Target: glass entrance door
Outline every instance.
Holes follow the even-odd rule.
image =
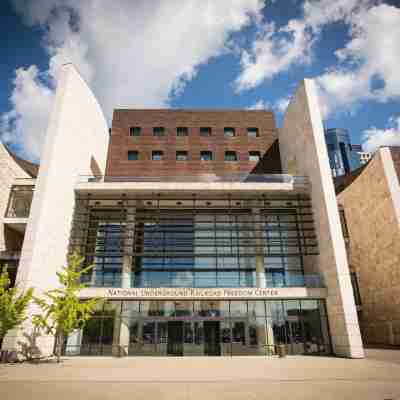
[[[217,356],[221,355],[220,338],[220,321],[204,321],[204,354],[210,356]]]
[[[167,354],[173,356],[183,356],[183,321],[168,321],[168,337],[167,350]]]

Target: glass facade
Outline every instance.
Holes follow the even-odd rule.
[[[276,354],[276,345],[285,345],[288,354],[329,354],[331,350],[324,302],[320,300],[259,300],[251,301],[241,300],[221,301],[217,300],[209,301],[148,301],[111,301],[104,304],[86,324],[84,328],[71,334],[65,343],[65,355],[117,355],[140,356],[215,356],[254,355],[267,356]]]
[[[320,276],[304,273],[304,257],[311,257],[316,254],[316,244],[309,214],[296,207],[297,202],[293,207],[279,208],[264,208],[258,211],[250,208],[238,207],[229,211],[221,208],[195,210],[191,209],[170,209],[136,208],[131,215],[125,208],[103,209],[92,209],[90,212],[85,246],[86,264],[94,264],[94,269],[82,278],[84,282],[93,287],[122,287],[122,268],[129,272],[129,284],[123,287],[195,287],[199,288],[216,287],[278,287],[308,286],[322,287]]]
[[[333,176],[338,176],[346,174],[352,171],[360,166],[359,157],[357,153],[352,147],[349,132],[345,129],[334,128],[325,130],[325,139],[327,147],[329,160]]]

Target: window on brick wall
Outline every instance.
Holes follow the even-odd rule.
[[[188,152],[186,151],[177,151],[176,154],[176,160],[179,161],[187,161],[188,159]]]
[[[212,131],[211,127],[200,127],[200,136],[206,137],[211,136],[212,132]]]
[[[248,137],[250,137],[254,138],[259,136],[259,132],[258,128],[252,127],[248,128],[247,127],[247,131]]]
[[[133,161],[134,161],[138,160],[139,156],[139,152],[135,150],[129,150],[128,153],[128,160]]]
[[[154,127],[153,130],[153,136],[158,136],[158,137],[166,135],[165,134],[165,128],[163,127]]]
[[[231,127],[225,127],[224,130],[224,137],[230,138],[228,137],[234,137],[235,135],[235,128]]]
[[[184,137],[188,136],[188,128],[186,127],[177,127],[176,133],[178,137]]]
[[[135,137],[140,136],[141,134],[141,127],[135,126],[134,127],[130,127],[129,130],[129,135]]]
[[[234,151],[225,151],[224,161],[234,162],[238,160],[237,153]]]
[[[261,155],[259,151],[250,151],[249,154],[249,161],[252,162],[257,162],[261,159]]]
[[[163,151],[162,151],[156,150],[158,151],[152,151],[152,160],[155,161],[161,161],[163,158]]]
[[[213,155],[211,151],[201,151],[200,153],[200,157],[201,161],[212,161]]]

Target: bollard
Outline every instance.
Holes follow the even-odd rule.
[[[287,353],[286,355],[286,346],[283,344],[279,344],[277,345],[276,346],[276,353],[278,354],[279,358],[281,358],[286,357]]]

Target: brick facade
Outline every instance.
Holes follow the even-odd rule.
[[[394,166],[399,180],[400,182],[400,147],[390,147],[391,154]]]
[[[243,110],[218,111],[174,110],[114,110],[107,164],[106,175],[111,176],[148,176],[216,174],[221,175],[240,172],[245,173],[254,170],[258,163],[249,161],[249,151],[259,151],[262,158],[276,140],[278,136],[273,113],[267,111]],[[238,162],[230,162],[224,161],[224,151],[236,151],[238,158]],[[264,164],[270,166],[262,173],[280,173],[280,161],[277,157],[279,165],[272,166],[263,159]],[[200,161],[200,151],[213,151],[213,161]],[[188,151],[188,161],[176,161],[176,151]],[[224,127],[235,127],[235,137],[229,138],[224,138]],[[188,127],[188,137],[177,137],[177,127]],[[163,151],[163,161],[152,161],[152,151]],[[153,127],[164,127],[165,131],[164,136],[160,137],[153,136]],[[200,127],[208,127],[212,129],[212,136],[206,137],[200,135]],[[254,138],[248,137],[247,128],[258,128],[259,137]],[[139,151],[139,157],[137,161],[128,160],[128,151]],[[130,127],[141,127],[141,136],[130,136]]]

